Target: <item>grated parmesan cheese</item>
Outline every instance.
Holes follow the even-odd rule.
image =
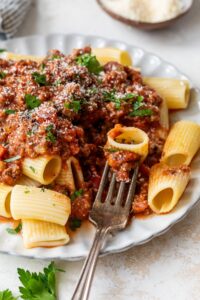
[[[102,2],[104,6],[116,14],[132,20],[153,23],[165,21],[175,17],[180,14],[183,10],[183,6],[182,1],[178,0],[103,0]]]

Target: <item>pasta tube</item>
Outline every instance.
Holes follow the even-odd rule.
[[[33,159],[29,158],[25,158],[22,163],[22,170],[23,174],[29,177],[34,180],[38,181],[42,184],[47,185],[54,181],[54,180],[58,175],[60,173],[61,167],[61,159],[60,157],[56,155],[51,155],[53,156],[46,155],[48,156],[41,156]]]
[[[128,52],[126,51],[115,48],[94,48],[93,47],[92,52],[96,57],[99,62],[103,65],[111,61],[114,61],[126,66],[131,66],[132,64],[132,60]]]
[[[186,166],[176,167],[171,168],[164,164],[160,163],[153,166],[150,171],[149,185],[148,194],[148,203],[150,207],[155,213],[159,214],[166,213],[172,210],[175,206],[179,200],[185,189],[188,183],[190,176],[190,168]]]
[[[20,185],[16,185],[13,189],[11,195],[10,207],[12,216],[15,220],[24,219],[31,219],[45,221],[55,223],[61,225],[65,225],[71,212],[71,204],[69,198],[63,194],[50,190],[42,188],[30,187]]]
[[[39,187],[42,185],[37,181],[36,181],[24,175],[22,175],[20,179],[16,182],[16,184],[21,185],[30,186]]]
[[[10,200],[11,192],[13,187],[2,183],[0,183],[0,216],[7,217],[5,218],[9,218],[11,217],[10,206]]]
[[[84,182],[84,180],[82,170],[78,160],[74,157],[72,155],[66,162],[59,175],[56,179],[56,183],[66,186],[66,187],[70,192],[74,192],[77,189],[82,187]]]
[[[143,79],[144,83],[145,83],[157,91],[160,96],[166,100],[168,108],[171,109],[180,109],[187,108],[189,102],[190,96],[190,85],[188,81],[186,80],[181,80],[169,78],[144,77]]]
[[[135,127],[122,127],[121,125],[117,124],[114,128],[109,131],[107,135],[108,137],[108,144],[112,147],[116,148],[120,150],[125,150],[133,152],[140,155],[144,161],[148,153],[148,145],[149,139],[146,133],[140,129],[139,129]]]
[[[52,247],[64,245],[68,243],[69,241],[69,237],[64,226],[62,226],[55,224],[47,222],[32,220],[22,220],[22,236],[25,248],[44,247]]]
[[[165,143],[162,156],[161,161],[171,166],[178,166],[182,164],[189,165],[194,156],[198,150],[200,146],[200,125],[190,121],[186,121],[182,120],[174,124],[170,131],[170,132]]]
[[[22,54],[18,54],[10,52],[3,52],[3,55],[0,56],[5,59],[17,61],[22,60],[30,60],[38,62],[40,62],[45,58],[38,56],[28,55]]]

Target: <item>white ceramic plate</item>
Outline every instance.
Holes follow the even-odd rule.
[[[188,78],[175,68],[175,67],[156,56],[136,47],[120,42],[92,36],[73,35],[60,35],[38,36],[33,36],[15,39],[0,43],[0,48],[4,47],[13,52],[26,54],[45,55],[48,49],[57,48],[65,53],[69,53],[74,48],[82,47],[86,45],[90,45],[94,47],[103,47],[108,46],[117,47],[128,51],[133,59],[134,65],[140,67],[143,74],[147,76],[153,76],[170,77],[184,79]],[[131,247],[144,243],[157,236],[165,232],[173,225],[184,217],[197,202],[200,196],[200,157],[198,154],[192,165],[192,178],[181,200],[175,209],[169,214],[160,216],[155,215],[142,219],[133,219],[130,225],[124,230],[111,237],[103,250],[102,254],[105,254],[123,251]],[[11,236],[5,231],[9,224],[0,224],[0,251],[11,254],[30,257],[46,259],[54,259],[77,260],[81,259],[86,256],[90,247],[94,233],[94,228],[88,224],[84,224],[80,230],[71,238],[71,242],[66,246],[46,249],[42,248],[37,248],[28,250],[24,248],[20,236]],[[189,108],[185,111],[184,110],[171,115],[171,120],[174,121],[182,119],[190,119],[199,122],[200,118],[200,94],[198,90],[193,88],[192,97]]]

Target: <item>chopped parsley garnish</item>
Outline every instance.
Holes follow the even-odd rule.
[[[80,189],[75,191],[71,194],[70,198],[73,202],[77,197],[82,196],[84,192],[83,189]]]
[[[46,139],[49,143],[50,142],[54,144],[56,142],[56,138],[52,131],[53,129],[53,124],[51,124],[47,126],[46,129],[47,134],[46,135]]]
[[[30,193],[30,190],[25,190],[24,193],[26,194]]]
[[[16,300],[19,298],[14,297],[12,293],[9,289],[7,289],[3,291],[0,291],[0,300]]]
[[[62,57],[59,55],[55,54],[54,53],[51,57],[52,60],[56,59],[60,59]]]
[[[55,300],[57,299],[56,290],[56,276],[55,276],[57,271],[62,271],[63,273],[63,270],[57,269],[54,264],[54,262],[50,262],[52,263],[46,268],[44,268],[43,272],[36,273],[32,273],[26,270],[18,268],[18,274],[22,285],[19,289],[21,294],[20,297],[25,300]]]
[[[76,61],[78,65],[85,66],[91,74],[92,73],[98,75],[103,69],[96,57],[97,56],[92,55],[88,53],[86,53],[81,55],[76,58]]]
[[[45,192],[45,188],[43,186],[41,189],[41,192]]]
[[[40,67],[41,70],[43,71],[44,70],[46,66],[45,63],[42,63]]]
[[[75,231],[76,229],[81,227],[82,221],[79,219],[75,218],[71,218],[69,221],[69,226],[72,231]]]
[[[5,72],[1,71],[0,72],[0,79],[4,79],[5,78],[7,74]]]
[[[27,132],[27,136],[31,136],[33,133],[33,131],[32,130],[28,130]]]
[[[109,152],[112,153],[120,151],[119,149],[113,148],[104,148],[104,150]]]
[[[19,233],[22,229],[22,223],[18,223],[20,224],[15,228],[14,229],[12,228],[7,228],[6,230],[9,234],[13,234],[14,235]]]
[[[33,166],[29,166],[29,167],[34,174],[35,172],[35,168]]]
[[[141,116],[141,117],[146,116],[150,116],[154,113],[153,112],[151,109],[139,109],[145,104],[143,103],[144,97],[140,95],[139,95],[136,100],[133,104],[133,111],[128,115],[133,116]]]
[[[8,50],[6,49],[0,48],[0,53],[6,52]]]
[[[153,113],[154,112],[150,109],[143,109],[141,110],[136,110],[130,113],[130,116],[142,116],[140,117],[147,116],[151,116]]]
[[[121,97],[117,97],[116,94],[115,90],[113,90],[109,92],[105,91],[103,93],[104,101],[107,102],[111,102],[115,103],[115,107],[118,111],[119,110],[121,106],[121,102],[135,98],[137,95],[130,93],[128,93]]]
[[[59,79],[55,81],[54,84],[56,86],[60,85],[62,83],[61,79]]]
[[[26,94],[25,97],[25,101],[28,109],[33,109],[40,106],[41,102],[36,96],[30,94]]]
[[[70,109],[76,113],[78,113],[81,109],[81,101],[79,100],[73,100],[72,102],[66,103],[64,104],[65,108]]]
[[[12,162],[13,162],[13,161],[21,159],[21,156],[19,155],[12,157],[4,160],[4,162],[9,162],[7,163]]]
[[[41,86],[46,86],[48,84],[46,79],[46,75],[45,74],[41,74],[37,72],[33,72],[35,73],[32,73],[32,76],[36,83],[37,83]]]
[[[16,112],[16,110],[11,109],[7,109],[3,112],[5,112],[5,114],[10,115],[11,114],[15,114]]]

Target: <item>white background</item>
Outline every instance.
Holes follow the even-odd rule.
[[[107,299],[123,300],[127,299],[142,300],[168,300],[174,299],[178,300],[199,299],[200,291],[200,204],[188,215],[185,220],[176,225],[165,235],[157,238],[145,245],[134,248],[124,253],[112,255],[100,259],[98,265],[90,299],[100,300]],[[100,9],[94,0],[35,0],[32,8],[19,31],[18,36],[34,34],[63,33],[80,33],[98,35],[123,41],[143,48],[160,56],[174,64],[191,78],[196,86],[200,86],[200,0],[196,0],[194,6],[189,14],[170,28],[161,31],[145,32],[131,28],[112,19]],[[17,266],[36,271],[40,270],[49,262],[7,256],[0,254],[0,289],[9,288],[18,294]],[[80,273],[82,262],[66,262],[61,261],[56,264],[67,272],[58,275],[58,300],[70,299],[76,282]]]

